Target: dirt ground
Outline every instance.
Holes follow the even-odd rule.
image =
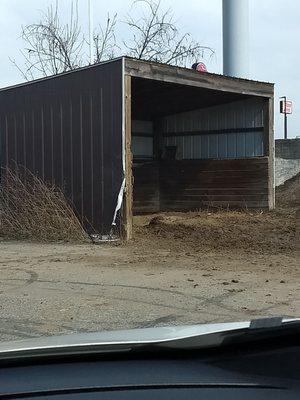
[[[277,187],[276,192],[276,201],[279,206],[286,207],[296,207],[300,208],[300,173],[299,173],[292,178],[286,181],[284,184]]]
[[[176,324],[183,324],[250,319],[254,317],[275,315],[300,316],[300,229],[296,230],[297,212],[291,208],[273,212],[202,211],[190,213],[168,213],[135,217],[134,225],[135,239],[128,244],[93,245],[47,244],[6,241],[0,242],[0,340],[18,339],[52,334]]]

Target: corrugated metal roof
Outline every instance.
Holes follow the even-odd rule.
[[[121,56],[116,58],[98,63],[97,64],[89,65],[55,75],[53,75],[26,82],[21,83],[2,88],[0,88],[0,92],[17,88],[33,84],[39,82],[51,79],[55,79],[84,70],[96,68],[101,65],[115,62],[123,58],[128,59],[135,60],[144,63],[169,67],[175,68],[183,70],[187,70],[195,74],[199,74],[200,73],[190,68],[189,68],[167,64],[151,61],[138,59],[126,56]],[[208,72],[204,72],[200,74],[206,74],[210,76],[222,77],[227,80],[244,81],[256,83],[261,83],[274,86],[274,83],[247,79],[243,78],[239,78],[227,76],[220,74]]]
[[[17,88],[45,81],[51,79],[55,79],[66,76],[67,75],[86,70],[95,68],[102,65],[109,63],[112,63],[120,60],[124,57],[118,57],[116,58],[98,63],[97,64],[89,65],[64,72],[54,75],[52,75],[40,78],[34,80],[21,83],[2,88],[0,88],[0,92]]]
[[[226,75],[209,72],[202,72],[200,73],[194,69],[185,67],[162,63],[161,62],[145,60],[126,56],[124,56],[125,59],[134,60],[144,63],[163,66],[175,68],[182,70],[186,70],[190,71],[196,75],[203,74],[211,76],[214,76],[223,78],[227,80],[243,81],[257,83],[275,86],[273,82],[261,81],[244,78],[240,78],[228,76]]]

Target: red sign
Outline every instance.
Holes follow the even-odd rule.
[[[280,103],[280,113],[287,114],[292,114],[292,101],[285,100],[281,100]]]

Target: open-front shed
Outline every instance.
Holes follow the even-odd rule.
[[[201,209],[208,205],[213,206],[259,208],[274,208],[273,162],[274,158],[273,133],[273,84],[234,78],[208,73],[200,73],[194,70],[122,57],[111,61],[0,90],[0,111],[1,161],[2,166],[22,165],[45,180],[61,187],[84,225],[100,234],[121,233],[128,239],[132,236],[132,213]]]

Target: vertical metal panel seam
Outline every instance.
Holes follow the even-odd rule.
[[[63,155],[64,150],[63,131],[63,111],[62,102],[60,102],[60,140],[61,166],[61,187],[63,191],[64,189],[64,153]]]
[[[72,100],[70,96],[69,100],[70,112],[70,178],[71,196],[71,200],[73,206],[74,204],[74,189],[73,162],[73,117],[73,111]]]
[[[54,129],[53,112],[53,108],[51,103],[50,108],[50,121],[51,139],[51,179],[52,185],[54,182]]]
[[[26,120],[25,111],[23,111],[23,151],[24,163],[24,167],[27,168],[26,155],[27,157],[26,150]]]
[[[13,114],[14,124],[14,150],[15,158],[14,160],[16,164],[18,163],[17,150],[18,145],[17,136],[17,122],[15,113]]]
[[[6,113],[5,118],[5,125],[6,129],[5,133],[6,141],[6,146],[5,150],[6,156],[6,167],[8,167],[8,162],[9,158],[8,155],[8,118]]]
[[[92,227],[94,224],[94,178],[93,180],[94,175],[94,171],[93,164],[94,160],[93,155],[93,98],[91,93],[90,95],[90,140],[91,164],[91,212],[91,219]]]
[[[42,144],[41,145],[42,165],[42,179],[44,179],[45,173],[45,156],[44,139],[44,109],[42,104],[41,109],[41,139]]]
[[[122,158],[123,174],[125,180],[125,96],[125,59],[126,58],[122,57]]]
[[[32,157],[33,173],[35,174],[36,173],[35,166],[35,124],[34,115],[34,111],[32,108],[32,144],[33,148]]]
[[[84,195],[83,190],[84,192],[84,188],[83,165],[83,111],[82,106],[83,108],[82,101],[82,94],[80,94],[80,169],[81,193],[81,220],[83,224],[84,199]]]
[[[103,232],[104,222],[104,218],[103,218],[105,210],[104,209],[104,124],[103,117],[104,119],[103,104],[103,89],[101,86],[100,91],[100,118],[101,116],[100,128],[101,132],[100,133],[100,139],[101,147],[100,145],[101,151],[101,164],[100,168],[101,174],[101,224],[101,229]]]
[[[112,111],[114,108],[114,100],[112,95],[111,94],[107,100],[108,102],[109,100],[109,117],[110,119],[111,133],[115,132],[114,131],[114,116]],[[110,181],[111,187],[113,187],[114,181],[114,165],[115,161],[113,157],[110,160],[111,165],[110,166]],[[110,75],[109,80],[109,93],[112,94],[114,90],[114,80],[113,76]],[[112,134],[110,135],[109,136],[109,150],[112,154],[114,153],[113,142]]]

